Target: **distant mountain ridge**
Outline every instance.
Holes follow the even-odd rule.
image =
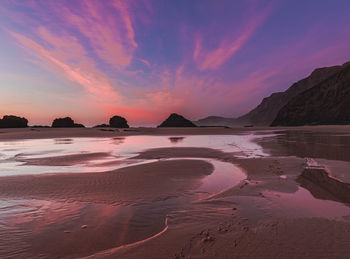
[[[294,126],[309,125],[332,124],[350,124],[350,61],[341,66],[339,71],[310,89],[303,92],[296,96],[285,105],[279,112],[271,125],[274,126]]]
[[[342,66],[337,66],[318,68],[313,71],[309,76],[295,83],[285,91],[273,93],[268,97],[264,98],[260,104],[255,108],[253,110],[242,116],[237,118],[227,118],[216,116],[210,116],[193,122],[200,126],[240,126],[244,125],[269,126],[273,122],[279,112],[288,102],[301,93],[315,86],[331,77],[342,70],[345,65],[350,63],[346,63]]]
[[[211,116],[192,122],[199,126],[231,126],[240,125],[235,118],[228,118],[217,116]]]

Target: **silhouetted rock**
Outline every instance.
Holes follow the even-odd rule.
[[[6,115],[1,119],[0,120],[0,128],[23,128],[28,127],[28,121],[27,119],[23,117],[19,117],[11,115]]]
[[[288,102],[279,112],[277,116],[271,125],[274,126],[295,126],[308,125],[331,124],[350,124],[350,62],[340,67],[340,71],[339,71],[310,89],[301,93]]]
[[[94,128],[102,128],[109,127],[109,125],[107,124],[100,124],[93,127]]]
[[[70,117],[67,117],[63,118],[57,118],[53,121],[52,126],[54,128],[64,127],[68,128],[75,127],[85,127],[85,126],[81,124],[77,124],[73,122],[75,121],[70,118]]]
[[[200,126],[242,126],[247,125],[262,126],[266,126],[270,125],[277,115],[281,108],[285,106],[289,101],[299,94],[309,89],[310,89],[342,70],[342,66],[335,66],[329,67],[315,69],[308,77],[301,80],[295,83],[284,92],[279,92],[273,93],[268,97],[264,98],[260,104],[255,108],[246,114],[240,117],[236,118],[227,118],[215,116],[211,116],[197,121],[195,123]]]
[[[165,121],[161,123],[158,127],[197,127],[197,126],[187,119],[182,116],[175,113],[172,113]]]
[[[127,124],[127,120],[124,118],[120,116],[112,116],[114,117],[110,118],[109,122],[109,126],[115,128],[129,128],[129,125]]]

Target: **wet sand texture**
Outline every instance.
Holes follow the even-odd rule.
[[[163,161],[123,168],[111,172],[93,173],[60,174],[48,175],[38,175],[12,176],[2,177],[0,183],[0,198],[17,198],[52,199],[67,201],[84,201],[101,203],[126,204],[134,204],[161,200],[182,195],[194,190],[200,186],[200,179],[213,171],[213,166],[208,162],[196,160],[178,160],[174,161]]]
[[[169,148],[148,150],[135,157],[141,159],[158,159],[176,157],[180,160],[161,161],[100,173],[90,173],[2,177],[0,183],[0,198],[22,198],[53,199],[67,201],[85,201],[99,203],[136,204],[166,199],[188,193],[200,185],[200,180],[213,171],[212,165],[206,162],[197,160],[181,160],[181,157],[193,157],[212,158],[235,163],[245,170],[247,177],[241,184],[205,200],[195,202],[190,209],[176,211],[168,216],[168,230],[155,238],[134,246],[124,247],[113,247],[95,254],[90,258],[179,258],[346,258],[350,255],[350,216],[345,214],[338,218],[327,217],[323,211],[319,211],[310,204],[310,214],[303,213],[303,206],[292,207],[279,196],[288,195],[292,196],[301,189],[299,184],[309,190],[314,197],[333,201],[316,201],[332,203],[336,211],[338,204],[334,201],[349,202],[349,185],[331,177],[327,171],[305,168],[305,157],[318,157],[350,161],[348,153],[349,126],[316,126],[318,127],[272,128],[278,132],[287,129],[291,133],[278,137],[267,138],[260,142],[265,149],[271,151],[272,158],[236,159],[233,155],[216,150],[189,148]],[[85,137],[98,136],[103,137],[137,135],[240,134],[253,129],[200,128],[196,129],[148,129],[141,128],[128,131],[101,131],[97,129],[63,129],[59,131],[45,128],[41,131],[19,130],[15,131],[1,130],[0,139],[5,140],[27,138],[66,137]],[[330,131],[339,135],[326,139]],[[329,148],[327,144],[332,144],[335,140],[336,144]],[[296,145],[306,144],[307,149]],[[271,130],[271,128],[261,128],[261,130]],[[343,210],[346,205],[340,204]]]

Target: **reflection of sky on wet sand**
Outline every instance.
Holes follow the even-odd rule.
[[[43,173],[76,172],[98,172],[111,170],[119,168],[131,163],[128,159],[138,154],[142,151],[153,148],[175,147],[198,147],[218,149],[227,152],[231,152],[240,157],[255,157],[266,156],[261,147],[252,141],[259,136],[251,134],[243,135],[184,136],[180,137],[168,136],[136,136],[109,138],[83,138],[61,139],[35,139],[31,140],[0,142],[0,175],[38,174]],[[33,158],[41,158],[76,154],[91,153],[102,152],[109,153],[110,155],[96,160],[92,159],[70,166],[38,166],[28,165],[19,161],[19,157],[23,160]]]
[[[330,160],[350,161],[350,134],[343,134],[328,132],[317,132],[297,130],[287,130],[279,132],[274,136],[270,136],[258,139],[258,143],[264,148],[264,151],[270,153],[274,156],[294,156],[301,157],[322,158]]]
[[[34,200],[0,200],[0,223],[2,227],[0,231],[0,257],[12,255],[21,257],[30,256],[37,256],[39,252],[49,258],[53,255],[60,257],[70,255],[86,255],[109,248],[142,240],[158,233],[164,228],[164,221],[167,214],[180,208],[183,209],[190,205],[190,200],[202,198],[230,187],[245,178],[245,174],[233,164],[212,159],[201,159],[214,164],[214,172],[203,179],[201,187],[191,196],[178,197],[143,205],[127,206],[115,206],[104,204],[93,204],[78,202],[69,202]],[[265,155],[258,146],[251,141],[254,136],[239,136],[187,136],[183,137],[165,136],[137,136],[110,138],[39,139],[16,142],[0,143],[0,163],[1,175],[12,175],[69,172],[106,171],[122,167],[151,162],[159,160],[145,160],[129,159],[144,150],[152,148],[173,147],[208,147],[247,156],[261,156]],[[27,165],[17,159],[43,158],[76,154],[92,153],[90,152],[105,152],[111,155],[101,159],[87,160],[78,165],[66,166],[47,166]],[[246,154],[241,152],[246,149]]]
[[[33,255],[39,251],[48,257],[55,254],[59,257],[76,254],[82,256],[113,247],[142,240],[158,233],[164,228],[164,220],[168,213],[191,206],[191,199],[203,198],[207,195],[225,190],[245,178],[240,169],[231,164],[211,159],[202,159],[214,164],[215,172],[201,180],[202,184],[193,197],[171,198],[167,200],[148,204],[133,206],[115,206],[104,204],[93,204],[77,202],[67,202],[32,200],[0,200],[0,257],[23,257]],[[128,159],[149,148],[181,147],[208,147],[232,153],[240,157],[262,157],[270,154],[278,156],[292,156],[322,158],[350,161],[349,150],[350,137],[346,135],[337,135],[329,133],[291,132],[279,132],[273,136],[271,132],[262,134],[206,136],[137,136],[110,138],[78,138],[57,140],[47,139],[0,143],[0,171],[2,175],[10,175],[55,172],[88,172],[105,171],[132,165],[152,162],[158,160],[134,160]],[[264,191],[262,208],[276,216],[299,217],[320,217],[341,220],[346,219],[350,213],[350,208],[346,205],[332,201],[315,199],[306,189],[300,187],[296,193],[287,193]],[[74,154],[88,153],[90,152],[106,152],[112,155],[102,159],[86,161],[78,165],[61,167],[49,166],[30,166],[17,162],[15,157],[36,158]],[[343,164],[335,164],[340,168],[344,168]],[[87,228],[80,227],[87,224]],[[49,244],[43,247],[42,243]]]
[[[0,220],[2,228],[0,228],[0,257],[9,255],[13,253],[20,257],[38,255],[38,253],[50,256],[54,255],[58,257],[77,255],[86,255],[110,248],[143,240],[162,231],[166,215],[179,209],[183,210],[192,205],[191,200],[204,198],[212,194],[228,188],[244,179],[245,175],[239,168],[230,163],[218,161],[211,159],[202,159],[214,164],[214,172],[203,179],[202,185],[191,195],[187,194],[182,197],[176,197],[157,202],[153,202],[149,204],[129,206],[116,206],[105,204],[100,204],[77,202],[66,202],[35,200],[0,200]],[[42,246],[43,241],[48,245]],[[87,244],[94,244],[90,248]],[[88,226],[82,229],[83,224]],[[71,248],[74,243],[74,249]]]
[[[101,204],[94,204],[74,202],[60,202],[36,200],[22,200],[0,201],[0,257],[3,258],[11,256],[23,258],[28,257],[35,257],[40,254],[47,258],[60,258],[66,256],[73,257],[86,255],[113,247],[135,242],[145,239],[160,232],[164,227],[164,219],[168,212],[177,208],[179,201],[174,199],[147,205],[131,206],[116,206]],[[84,225],[88,226],[82,229]]]
[[[268,209],[279,212],[283,215],[289,217],[319,217],[333,219],[342,219],[350,214],[350,207],[344,204],[337,202],[333,201],[316,199],[316,198],[312,196],[310,192],[303,188],[299,187],[298,191],[292,194],[288,193],[266,191],[262,194],[269,200],[268,205]]]

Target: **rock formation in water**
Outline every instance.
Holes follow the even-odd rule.
[[[340,67],[339,71],[310,89],[299,94],[289,101],[279,112],[277,116],[271,125],[274,126],[297,126],[306,125],[339,124],[350,124],[350,62]]]
[[[6,115],[1,119],[0,120],[0,128],[23,128],[28,127],[28,121],[27,119],[23,117],[19,117],[11,115]]]
[[[175,113],[172,113],[166,120],[161,123],[158,127],[197,127],[197,126],[187,119],[182,116]]]
[[[342,70],[342,66],[335,66],[331,67],[327,67],[315,69],[311,74],[311,75],[295,83],[284,92],[279,92],[273,93],[268,97],[264,98],[260,104],[255,108],[253,110],[242,116],[237,118],[227,118],[212,116],[194,122],[198,125],[203,126],[241,126],[245,125],[266,126],[270,125],[276,117],[281,108],[285,106],[289,101],[299,94],[307,90],[312,88],[322,82],[326,80],[337,73]]]
[[[66,117],[64,118],[57,118],[53,121],[52,126],[54,128],[64,128],[81,127],[85,127],[84,125],[75,123],[70,117]]]
[[[111,117],[109,121],[109,126],[115,128],[129,128],[129,126],[126,119],[120,116],[116,116],[118,115]]]

